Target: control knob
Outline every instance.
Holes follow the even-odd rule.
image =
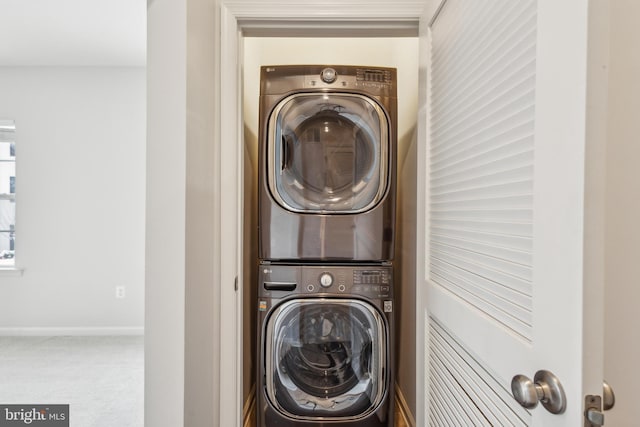
[[[322,70],[321,75],[321,79],[326,83],[332,83],[336,81],[337,77],[337,72],[332,68],[326,68]]]
[[[332,275],[329,273],[327,273],[326,272],[321,274],[320,279],[320,283],[322,287],[327,288],[331,286],[332,285],[334,280]]]

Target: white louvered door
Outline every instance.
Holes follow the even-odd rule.
[[[607,39],[601,23],[607,19],[605,1],[554,0],[446,0],[422,36],[421,54],[428,55],[427,74],[428,95],[422,108],[426,115],[425,190],[424,250],[425,380],[423,426],[582,426],[584,394],[601,394],[602,378],[602,258],[598,252],[602,202],[600,160],[597,153],[603,142],[603,107],[606,103],[606,75],[602,58]],[[557,374],[567,393],[567,409],[562,415],[552,415],[541,406],[525,411],[511,396],[510,381],[516,373],[531,377],[542,368]]]

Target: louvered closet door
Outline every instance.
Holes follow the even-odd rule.
[[[588,36],[601,28],[593,25],[600,16],[588,16],[588,1],[517,0],[446,0],[422,38],[429,43],[422,51],[430,57],[428,70],[426,175],[425,262],[425,380],[427,407],[423,416],[430,426],[581,426],[584,394],[601,394],[602,378],[601,307],[598,302],[602,284],[597,275],[602,272],[602,257],[592,256],[598,249],[598,158],[589,154],[600,145],[601,81],[601,63],[594,74],[587,74],[600,51],[599,44],[588,43]],[[534,410],[523,410],[511,396],[511,377],[520,373],[532,378],[539,369],[552,370],[563,384],[567,395],[567,410],[561,415],[552,415],[540,405]]]

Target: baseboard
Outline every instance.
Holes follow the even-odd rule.
[[[415,419],[398,384],[395,384],[395,396],[397,412],[402,417],[405,424],[409,427],[416,427]]]
[[[243,407],[243,427],[254,427],[255,425],[254,417],[256,401],[256,388],[255,383],[251,389]]]
[[[144,327],[0,327],[0,336],[111,336],[133,336],[144,335]]]

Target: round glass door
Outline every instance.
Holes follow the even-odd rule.
[[[311,419],[319,417],[348,418],[364,415],[374,410],[382,400],[385,385],[384,370],[386,350],[386,336],[383,319],[377,310],[369,304],[356,300],[307,299],[286,302],[272,314],[267,323],[266,368],[267,393],[272,403],[283,413],[293,418]]]
[[[331,213],[358,213],[370,209],[384,196],[387,184],[388,158],[388,124],[385,113],[375,101],[362,95],[350,94],[315,93],[293,95],[282,100],[276,107],[270,118],[268,133],[268,180],[271,193],[283,208],[296,212]]]

